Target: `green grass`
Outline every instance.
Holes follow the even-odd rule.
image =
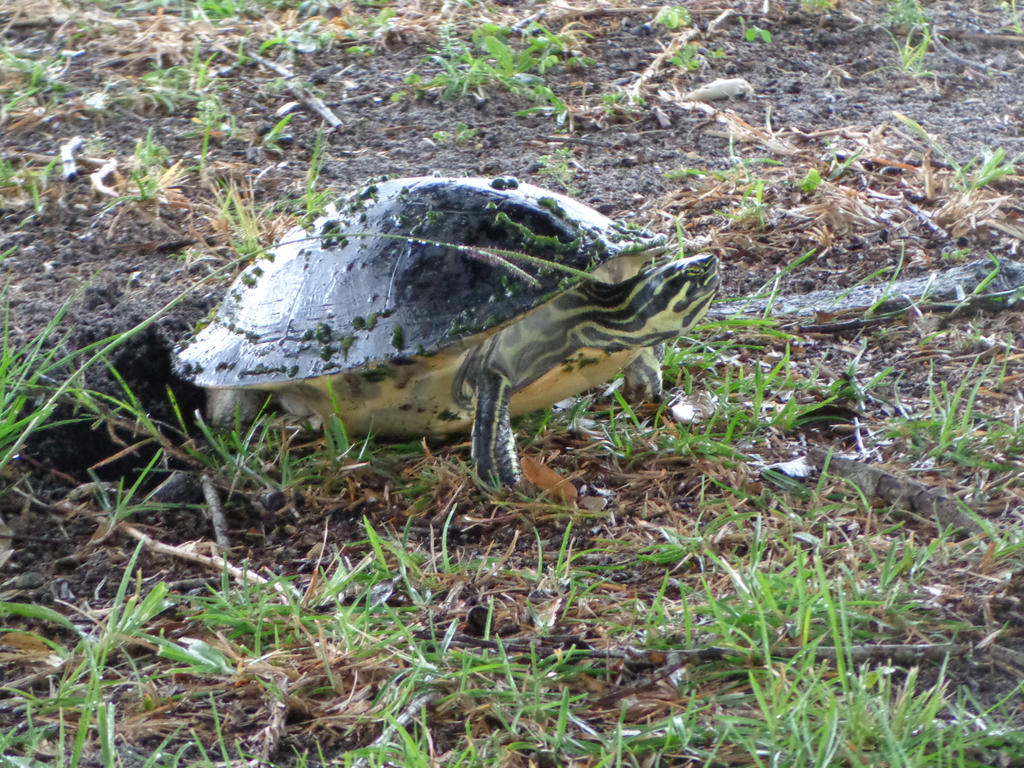
[[[899,57],[899,70],[903,73],[919,77],[932,76],[932,72],[924,68],[924,62],[931,48],[932,40],[930,28],[926,26],[919,26],[911,29],[902,40],[889,33],[897,49]]]
[[[165,709],[208,714],[192,738],[232,760],[256,756],[255,746],[217,727],[239,694],[271,706],[298,695],[308,712],[326,712],[357,690],[360,697],[333,716],[333,728],[357,728],[362,719],[386,724],[385,737],[351,753],[372,765],[429,763],[437,747],[425,735],[440,728],[454,752],[452,765],[485,766],[547,752],[557,762],[642,765],[647,759],[717,761],[739,756],[767,766],[769,754],[790,765],[985,765],[1000,748],[1011,754],[1024,745],[1000,708],[964,719],[964,703],[951,693],[942,659],[926,665],[930,674],[859,661],[858,653],[878,642],[899,641],[908,622],[924,629],[925,643],[956,640],[957,626],[930,627],[928,601],[915,589],[943,565],[950,544],[921,548],[906,541],[881,560],[870,548],[855,548],[844,571],[825,570],[849,543],[826,536],[811,550],[799,532],[779,528],[777,517],[750,513],[719,516],[705,535],[653,531],[649,543],[603,540],[566,525],[562,537],[521,560],[467,553],[444,542],[435,554],[411,549],[407,535],[385,533],[364,522],[362,538],[346,544],[361,557],[327,560],[313,592],[287,580],[247,587],[213,579],[205,596],[173,596],[160,581],[139,593],[128,562],[109,616],[77,644],[51,644],[68,672],[49,700],[27,697],[18,705],[32,728],[6,736],[11,755],[56,736],[58,712],[72,746],[54,765],[78,765],[87,743],[113,764],[103,725],[116,717]],[[486,572],[499,591],[482,597],[479,634],[468,635],[459,628],[464,616],[442,602],[446,586]],[[627,658],[565,647],[565,634],[582,639],[604,637]],[[604,584],[632,572],[643,586],[608,605]],[[671,659],[673,651],[718,648],[719,658],[687,665]],[[745,531],[727,547],[711,544],[713,534],[729,530]],[[632,697],[601,700],[622,685],[626,662]],[[139,643],[153,647],[156,655],[135,660],[125,649]],[[151,684],[172,673],[178,684],[163,694]],[[204,764],[186,738],[187,764]],[[173,619],[173,631],[157,631],[159,615]],[[506,627],[524,600],[513,637]],[[376,694],[351,687],[373,681]],[[40,614],[38,620],[62,623],[63,617]],[[706,576],[692,566],[702,562],[711,570]],[[116,707],[107,696],[121,689]]]
[[[987,678],[987,647],[1014,644],[1012,576],[1024,570],[1024,529],[1009,511],[1020,493],[1024,435],[1016,405],[1020,348],[1013,329],[990,317],[950,317],[937,329],[899,316],[856,333],[812,337],[776,318],[711,321],[666,350],[667,386],[716,404],[703,421],[676,423],[667,405],[636,405],[597,389],[566,407],[526,416],[515,423],[520,447],[590,491],[579,508],[521,492],[490,496],[475,487],[465,438],[397,443],[349,434],[340,419],[306,430],[265,411],[254,423],[213,430],[169,396],[170,423],[160,422],[110,367],[119,395],[85,390],[82,372],[107,363],[139,327],[78,352],[65,352],[61,314],[35,337],[21,339],[5,321],[0,358],[0,481],[52,527],[87,525],[93,542],[79,534],[83,568],[105,557],[106,579],[66,602],[0,602],[4,679],[0,687],[0,763],[18,766],[177,766],[213,766],[257,759],[270,766],[517,766],[521,765],[988,766],[1020,763],[1022,688],[1012,676]],[[216,236],[197,255],[221,269],[262,252],[277,215],[316,217],[334,195],[321,176],[332,149],[323,134],[309,142],[308,170],[271,197],[208,173],[219,141],[242,139],[275,151],[300,120],[276,116],[261,136],[237,114],[215,60],[195,52],[103,92],[116,107],[183,116],[194,125],[192,159],[184,166],[148,131],[119,158],[131,184],[116,206],[154,211],[170,188],[196,194],[189,225]],[[442,37],[418,87],[451,98],[503,89],[560,118],[571,110],[550,74],[579,65],[570,36],[537,27],[520,39],[498,25],[463,26]],[[796,189],[817,198],[829,184],[861,183],[856,149],[820,171],[745,158],[723,171],[680,169],[673,177],[716,185],[717,226],[760,237]],[[95,483],[63,501],[41,492],[16,458],[34,433],[51,427],[57,405],[141,451],[131,474]],[[981,507],[985,533],[964,537],[934,521],[885,504],[835,473],[795,479],[778,466],[816,445],[830,446]],[[299,62],[327,51],[368,56],[398,6],[355,3],[348,34],[329,39],[320,21],[267,37],[263,51]],[[225,561],[260,578],[194,564],[185,538],[204,525],[167,522],[205,517],[207,501],[162,502],[159,486],[180,473],[208,478],[230,522],[233,546]],[[0,56],[4,88],[0,120],[28,106],[51,110],[65,92],[65,58],[7,47]],[[35,159],[0,159],[0,193],[28,218],[42,213],[55,191],[55,168]],[[997,148],[961,164],[909,118],[904,124],[951,167],[954,188],[968,191],[1013,180],[1019,160]],[[148,4],[187,19],[235,22],[280,9],[279,2],[196,0]],[[570,191],[588,158],[564,148],[542,159],[540,175]],[[777,294],[782,281],[816,264],[822,250],[800,244],[758,293]],[[475,130],[455,121],[436,141],[471,150]],[[920,27],[920,5],[893,3],[893,21]],[[685,9],[671,6],[657,20],[672,30],[689,23]],[[714,55],[684,48],[676,65],[687,68]],[[602,103],[610,114],[631,114],[613,90]],[[900,52],[919,67],[917,32]],[[865,281],[896,281],[899,261]],[[138,533],[180,549],[156,552]],[[770,43],[763,29],[749,25],[753,43]]]
[[[7,208],[31,208],[32,214],[38,215],[43,211],[52,188],[50,178],[59,164],[57,159],[45,165],[26,161],[19,161],[14,159],[0,158],[0,204]],[[22,223],[32,218],[30,214]]]
[[[570,196],[578,193],[573,182],[576,175],[576,162],[572,148],[567,146],[557,148],[553,154],[538,156],[538,162],[540,166],[539,172],[558,188]]]
[[[888,12],[888,17],[892,25],[900,29],[908,30],[915,27],[930,26],[931,19],[924,10],[919,0],[890,0]]]
[[[730,321],[696,332],[701,341],[668,351],[669,382],[712,390],[720,408],[704,425],[667,425],[616,400],[607,414],[589,409],[603,433],[595,460],[629,471],[670,456],[719,463],[689,494],[697,505],[687,517],[641,504],[627,513],[644,526],[617,533],[608,516],[509,498],[492,509],[500,514],[528,503],[535,516],[522,537],[494,530],[494,548],[467,547],[454,538],[480,501],[463,497],[425,539],[421,527],[357,519],[355,539],[328,543],[312,581],[308,575],[247,584],[214,574],[201,594],[176,594],[166,583],[137,580],[138,558],[125,565],[110,613],[80,640],[48,641],[66,670],[59,688],[46,696],[6,692],[29,726],[2,735],[10,754],[31,755],[45,743],[67,744],[54,765],[81,765],[85,753],[113,765],[109,723],[169,709],[194,718],[192,733],[168,738],[168,764],[201,764],[258,757],[258,743],[225,725],[240,695],[272,711],[298,699],[314,742],[334,732],[363,765],[431,764],[443,733],[450,765],[489,766],[546,755],[559,764],[631,765],[688,760],[711,764],[740,759],[756,764],[835,765],[980,766],[1024,748],[1008,705],[972,701],[961,680],[963,650],[893,665],[870,651],[879,644],[946,645],[977,636],[978,627],[937,613],[929,594],[950,568],[1021,567],[1020,531],[992,550],[983,539],[960,542],[941,531],[924,538],[857,493],[825,477],[806,485],[766,474],[759,488],[740,470],[769,438],[799,429],[802,412],[840,398],[870,409],[893,383],[886,376],[822,389],[820,368],[838,363],[818,360],[819,372],[798,370],[786,337],[763,322]],[[314,498],[330,504],[355,472],[366,481],[383,472],[396,494],[411,483],[427,494],[451,458],[426,474],[398,473],[389,447],[350,439],[337,421],[320,442],[265,420],[245,429],[195,434],[187,453],[225,488],[244,497],[271,489],[316,489]],[[999,386],[1007,368],[997,360],[927,406],[942,435],[973,434],[980,387]],[[97,508],[113,522],[152,509],[137,483],[97,497]],[[71,628],[63,614],[7,605],[9,615]],[[563,433],[572,413],[546,417],[538,434]],[[878,518],[870,534],[851,539],[845,531],[866,516]],[[127,396],[108,405],[139,421],[139,405]],[[851,382],[859,379],[856,359],[849,361]],[[683,463],[679,480],[698,479]],[[161,462],[154,458],[142,475],[156,473]],[[334,706],[355,694],[355,702],[341,711]]]
[[[159,447],[130,480],[96,487],[87,508],[101,533],[169,510],[151,491],[166,475],[168,457],[210,477],[239,530],[269,492],[290,500],[264,535],[285,544],[313,519],[349,515],[352,535],[282,561],[264,583],[211,571],[200,589],[179,590],[142,547],[115,571],[104,612],[86,615],[19,603],[0,604],[12,642],[42,646],[59,672],[47,689],[15,677],[1,696],[21,724],[0,731],[4,751],[24,765],[118,765],[119,729],[149,726],[162,750],[144,755],[151,766],[206,765],[257,758],[284,733],[291,734],[265,761],[270,765],[316,764],[321,755],[359,765],[502,765],[542,759],[554,764],[623,765],[673,764],[987,766],[1024,749],[1014,710],[1024,692],[1011,684],[994,700],[972,698],[967,647],[995,630],[935,604],[951,574],[991,574],[1024,568],[1024,535],[1011,525],[987,537],[959,539],[930,521],[909,521],[846,481],[826,475],[802,482],[761,466],[801,439],[855,412],[870,429],[908,445],[898,456],[908,474],[935,464],[1003,474],[1011,488],[1023,440],[1016,420],[987,395],[1014,385],[1014,350],[1007,345],[964,374],[934,363],[926,398],[901,393],[897,364],[878,367],[864,345],[808,355],[801,339],[763,318],[711,322],[665,353],[666,382],[687,393],[707,392],[719,403],[709,419],[676,425],[665,412],[599,397],[518,422],[521,445],[554,456],[547,441],[573,435],[571,472],[609,492],[609,507],[594,510],[565,507],[530,496],[486,497],[464,481],[470,471],[465,448],[352,439],[335,418],[319,437],[264,415],[254,424],[217,432],[179,412],[175,425],[156,424],[126,385],[120,397],[64,388],[96,423],[134,424]],[[23,351],[4,346],[5,417],[16,413],[14,436],[56,358],[43,353],[50,330]],[[238,242],[257,241],[252,202],[224,197]],[[944,347],[971,349],[983,333],[966,322],[944,331]],[[346,511],[356,488],[386,489],[392,504]],[[950,649],[894,661],[872,650],[881,644]],[[236,713],[245,708],[262,714],[240,728]],[[999,449],[1008,462],[980,461]],[[798,256],[786,269],[798,270],[809,261]],[[922,350],[941,338],[919,339]]]
[[[59,745],[50,765],[116,764],[116,728],[171,712],[192,722],[189,732],[162,733],[167,748],[150,765],[205,765],[260,756],[259,724],[239,732],[229,715],[244,700],[273,713],[303,703],[289,718],[313,738],[268,762],[288,766],[340,748],[352,765],[432,765],[443,733],[447,764],[483,767],[549,755],[557,764],[646,765],[647,761],[764,764],[817,765],[981,766],[1024,748],[1008,704],[974,702],[963,686],[963,651],[896,665],[870,653],[876,644],[956,644],[977,637],[978,627],[936,611],[930,593],[949,570],[1022,566],[1021,532],[1010,532],[999,546],[907,529],[857,493],[824,477],[809,484],[754,479],[741,470],[770,436],[798,430],[801,412],[839,396],[869,408],[892,384],[887,377],[822,390],[819,372],[798,368],[786,337],[762,321],[729,321],[695,332],[699,341],[669,350],[665,363],[670,383],[713,391],[720,408],[705,424],[676,426],[617,401],[587,414],[604,432],[589,460],[628,472],[678,456],[677,482],[696,483],[687,494],[695,506],[683,517],[642,492],[615,492],[635,506],[610,513],[636,522],[620,530],[606,512],[585,513],[527,499],[498,501],[489,514],[533,515],[520,534],[487,525],[488,506],[465,494],[426,532],[409,517],[405,525],[358,516],[354,539],[328,542],[312,574],[246,583],[214,572],[199,593],[183,594],[162,579],[150,580],[141,549],[122,567],[108,612],[82,625],[46,608],[3,603],[8,625],[46,645],[62,670],[59,685],[46,692],[7,688],[3,696],[26,725],[0,733],[7,754],[42,763],[46,745]],[[319,441],[264,418],[251,427],[219,433],[202,428],[186,444],[189,459],[213,477],[228,506],[271,490],[307,489],[307,505],[333,504],[354,476],[372,484],[382,473],[397,495],[413,485],[422,499],[448,471],[468,471],[446,451],[424,474],[408,471],[425,459],[395,458],[387,445],[351,440],[337,421]],[[980,386],[999,386],[1007,368],[997,360],[928,406],[951,436],[973,433]],[[161,474],[158,453],[132,484],[97,489],[95,507],[105,527],[160,509],[143,489]],[[162,433],[127,390],[123,398],[84,399],[96,411]],[[467,547],[461,532],[482,522],[494,547]],[[546,418],[536,439],[563,432],[571,412]],[[875,517],[871,533],[850,539],[848,527]],[[687,469],[695,461],[716,463],[706,475]]]
[[[1022,14],[1018,4],[1017,0],[999,0],[1008,20],[1007,25],[1016,35],[1024,34],[1024,23],[1022,23]]]
[[[0,120],[7,121],[14,112],[35,106],[51,105],[60,98],[67,89],[60,77],[68,65],[67,52],[43,55],[36,51],[27,51],[18,46],[5,44],[0,47],[0,115]]]
[[[553,33],[534,22],[525,32],[529,45],[518,47],[509,41],[510,31],[495,24],[485,24],[474,30],[471,43],[457,37],[449,24],[442,27],[439,49],[427,59],[430,66],[441,70],[422,86],[440,90],[443,99],[459,99],[471,94],[481,95],[491,88],[500,88],[526,97],[539,105],[528,111],[552,112],[560,124],[567,118],[567,106],[544,81],[544,74],[558,66],[585,66],[589,60],[570,55],[571,38]],[[413,75],[409,81],[416,86],[423,82],[419,75]]]
[[[1023,159],[1020,155],[1007,160],[1006,152],[1000,147],[985,150],[978,156],[966,162],[961,162],[942,144],[938,141],[919,123],[907,116],[896,111],[895,116],[930,148],[936,151],[953,170],[955,181],[954,188],[964,190],[977,190],[1016,173],[1016,166]]]
[[[0,351],[0,471],[10,463],[32,432],[50,424],[50,417],[57,405],[59,399],[53,395],[52,378],[72,362],[69,357],[61,353],[57,329],[67,309],[67,305],[33,338],[19,343],[13,338],[8,313],[4,311],[4,320]],[[0,297],[6,300],[6,290]]]

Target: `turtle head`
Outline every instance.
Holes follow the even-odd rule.
[[[691,328],[705,315],[719,287],[718,261],[711,253],[700,256],[674,261],[640,274],[631,301],[635,315],[643,319],[646,333],[663,333],[668,337],[673,337]]]
[[[575,326],[580,344],[610,350],[653,345],[676,337],[697,323],[705,314],[718,289],[719,281],[717,259],[710,254],[675,260],[640,273],[626,280],[615,283],[590,282],[581,284],[573,295],[566,294],[566,305],[572,303],[577,319]],[[575,314],[566,306],[566,315]]]

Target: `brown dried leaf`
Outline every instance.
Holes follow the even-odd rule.
[[[529,456],[523,456],[521,460],[521,468],[524,476],[534,485],[553,499],[568,504],[576,504],[579,496],[577,488],[567,479],[557,472]]]
[[[53,651],[38,635],[31,633],[12,631],[5,634],[3,640],[5,645],[22,651],[49,655]]]

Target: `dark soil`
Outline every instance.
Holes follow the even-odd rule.
[[[22,53],[73,51],[50,91],[39,94],[40,111],[8,104],[0,131],[3,161],[43,168],[74,135],[87,140],[79,156],[117,163],[105,182],[130,197],[133,155],[148,135],[166,151],[162,168],[181,161],[181,176],[150,202],[102,195],[90,184],[88,159],[77,179],[65,182],[54,167],[35,208],[21,191],[0,185],[0,263],[13,338],[32,339],[67,302],[64,346],[74,350],[153,320],[87,374],[90,389],[124,398],[111,367],[154,419],[175,423],[167,388],[186,417],[202,405],[202,394],[171,375],[170,352],[216,304],[239,267],[216,196],[232,188],[261,217],[258,225],[267,246],[302,210],[307,173],[322,136],[322,167],[316,184],[345,191],[376,175],[507,175],[569,193],[604,213],[670,233],[678,223],[690,248],[711,247],[721,259],[724,297],[745,296],[773,284],[783,269],[813,250],[816,256],[778,278],[783,294],[852,286],[898,267],[906,277],[941,269],[948,258],[1018,257],[1024,216],[1020,176],[996,183],[987,194],[1005,196],[972,222],[953,211],[939,215],[949,198],[950,170],[997,148],[1024,158],[1024,53],[998,0],[925,3],[937,37],[917,73],[901,71],[897,43],[908,35],[883,14],[882,3],[839,0],[821,14],[808,10],[813,2],[688,2],[696,29],[696,70],[667,63],[640,78],[679,33],[651,23],[651,12],[551,13],[541,23],[575,35],[577,53],[594,61],[588,66],[552,68],[543,80],[569,108],[563,124],[527,96],[487,83],[452,101],[428,85],[440,69],[428,56],[439,47],[437,18],[404,17],[357,49],[352,42],[282,61],[337,115],[342,127],[331,130],[302,102],[275,147],[261,141],[279,120],[275,112],[295,98],[268,67],[233,55],[244,37],[258,47],[284,15],[237,24],[234,34],[132,11],[116,17],[94,9],[70,21],[41,3],[0,2],[5,44]],[[24,539],[2,573],[46,579],[23,594],[41,601],[108,590],[109,556],[78,554],[95,525],[73,518],[39,536],[38,519],[26,507],[28,496],[54,503],[91,479],[131,481],[156,450],[150,443],[131,450],[130,425],[95,420],[39,431],[3,483],[11,483],[0,507]],[[324,521],[304,518],[302,498],[272,496],[238,504],[232,522],[251,559],[280,572],[308,570],[306,552],[320,540]],[[227,115],[201,162],[202,129],[194,103],[183,97],[173,107],[129,94],[155,66],[185,65],[197,56],[223,84],[219,97]],[[384,474],[366,475],[356,503],[323,511],[335,541],[356,530],[364,510],[389,494]],[[681,95],[717,78],[745,78],[754,95],[713,103],[732,118],[686,105]],[[921,396],[933,383],[916,353],[880,338],[873,350],[879,365],[906,364],[905,391]],[[180,510],[145,521],[170,543],[209,536],[206,519]],[[822,210],[798,186],[811,169],[843,186]],[[487,13],[513,22],[545,8],[545,3],[501,3]],[[168,499],[197,502],[202,496],[191,475],[173,475]],[[1024,339],[1019,313],[976,320]],[[463,8],[454,19],[456,33],[466,39],[484,12]],[[506,538],[500,527],[466,526],[465,541]],[[643,105],[614,104],[611,96],[639,82]],[[930,374],[956,381],[965,369],[962,363]],[[270,542],[252,533],[269,520],[279,528]],[[920,124],[935,139],[931,147],[897,112]],[[436,497],[458,488],[456,480],[443,476]],[[705,33],[727,4],[737,11]],[[102,110],[87,106],[98,92],[109,96]],[[398,447],[394,471],[413,462]],[[995,700],[1009,689],[987,677]],[[351,11],[369,22],[377,11],[357,8]],[[476,132],[455,140],[459,123]],[[560,152],[567,165],[560,175],[553,168]],[[839,339],[835,360],[851,354]],[[928,178],[944,180],[930,195]],[[191,467],[173,459],[166,469]]]

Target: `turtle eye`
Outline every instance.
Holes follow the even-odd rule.
[[[686,271],[688,276],[692,278],[698,278],[707,273],[710,262],[707,260],[702,260],[688,266]]]

